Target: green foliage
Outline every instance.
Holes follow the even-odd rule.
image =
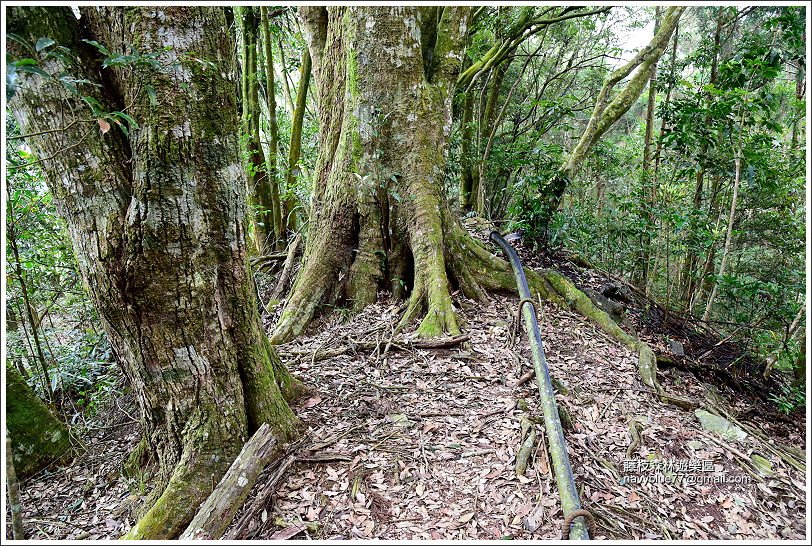
[[[111,394],[121,380],[108,341],[102,330],[98,330],[99,318],[87,298],[64,223],[57,213],[56,207],[36,165],[30,165],[36,159],[19,140],[7,147],[8,166],[29,165],[22,168],[10,169],[7,179],[7,233],[9,241],[6,250],[8,273],[6,288],[7,315],[9,319],[6,348],[8,361],[18,363],[32,376],[31,385],[40,396],[46,396],[32,338],[32,327],[39,331],[49,375],[48,381],[59,402],[67,411],[73,401],[80,410],[93,409],[99,402],[99,394]],[[6,116],[6,129],[9,135],[20,134],[12,117]],[[33,309],[35,324],[31,324],[25,312],[25,294]],[[16,245],[20,259],[18,263],[11,247],[11,239]],[[23,281],[27,292],[23,294]]]
[[[563,56],[540,55],[522,75],[514,62],[504,81],[516,86],[515,94],[497,131],[494,148],[487,165],[488,214],[524,232],[525,242],[543,239],[552,247],[567,247],[612,273],[622,275],[671,308],[701,316],[714,284],[718,291],[709,316],[723,336],[745,326],[735,336],[761,359],[776,359],[776,369],[790,375],[797,359],[796,339],[786,335],[805,293],[805,100],[796,94],[795,74],[805,63],[804,44],[805,11],[800,7],[697,8],[693,17],[681,22],[679,47],[673,60],[670,48],[658,65],[651,163],[643,164],[647,93],[595,146],[580,176],[569,185],[562,209],[554,216],[548,233],[539,232],[546,188],[586,122],[583,113],[591,106],[595,91],[610,65],[596,63],[578,70],[558,89],[554,80],[538,95],[539,79],[564,70],[581,54],[612,51],[612,42],[601,43],[590,28],[577,22],[553,27],[552,52],[566,36]],[[741,158],[741,178],[726,270],[719,276],[733,192],[736,155]],[[485,25],[472,50],[482,50],[496,30]],[[520,121],[526,117],[534,122],[530,129]],[[586,35],[592,39],[587,45],[579,41]],[[718,43],[713,39],[719,22]],[[532,52],[532,42],[523,51]]]
[[[797,409],[805,407],[806,403],[806,391],[804,386],[791,386],[787,385],[782,388],[781,394],[773,394],[770,398],[782,412],[788,415]]]

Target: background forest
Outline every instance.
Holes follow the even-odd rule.
[[[622,69],[671,18],[664,7],[634,6],[570,8],[558,6],[476,7],[467,33],[458,78],[452,88],[448,159],[440,178],[443,198],[469,231],[493,228],[512,236],[532,264],[596,271],[648,302],[638,318],[656,315],[660,324],[699,329],[718,340],[697,362],[734,378],[753,372],[752,362],[768,391],[759,394],[787,422],[802,420],[806,402],[806,259],[807,123],[806,10],[798,6],[691,6],[680,15],[648,79],[640,80]],[[307,290],[294,283],[303,268],[298,258],[312,242],[321,218],[316,217],[324,126],[327,85],[314,79],[314,64],[297,7],[240,7],[225,9],[238,76],[239,160],[246,173],[248,254],[263,327],[285,326],[270,343],[287,342],[308,324],[313,314],[290,327],[287,304]],[[8,108],[5,120],[5,322],[7,370],[16,374],[79,436],[98,430],[98,418],[132,393],[132,378],[123,373],[81,270],[65,217],[46,181],[43,165],[57,156],[38,157],[28,141],[53,129],[26,135]],[[56,82],[84,108],[78,124],[125,142],[143,121],[126,100],[113,109],[93,98],[101,86],[78,75],[48,73],[50,63],[63,62],[72,53],[46,35],[35,42],[10,32],[5,40],[24,54],[7,58],[6,99],[15,101],[34,77]],[[167,69],[166,53],[84,39],[83,47],[102,60],[102,80],[138,82],[132,97],[145,96],[157,117],[174,112],[149,72]],[[626,100],[620,118],[597,129],[582,158],[578,156],[612,92]],[[402,298],[418,287],[414,254],[410,281],[387,273],[387,297]],[[204,56],[188,50],[174,59],[204,73],[215,66]],[[398,185],[401,172],[386,173],[390,204],[408,200]],[[135,472],[127,478],[143,499],[147,485]],[[439,333],[460,334],[453,320],[439,325]],[[668,346],[672,338],[664,330],[656,341]],[[468,296],[458,279],[448,285]],[[84,138],[57,153],[69,154]],[[334,302],[321,301],[319,307],[338,309]],[[414,319],[412,297],[405,315]],[[578,157],[578,168],[565,167]],[[423,321],[419,333],[430,331]]]

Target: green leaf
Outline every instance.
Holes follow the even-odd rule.
[[[149,97],[150,105],[152,107],[154,107],[158,105],[157,97],[156,93],[154,89],[150,84],[146,88],[147,93]]]
[[[138,124],[135,121],[131,116],[127,114],[122,112],[117,111],[110,114],[113,116],[123,119],[127,121],[131,128],[136,129],[138,128]]]
[[[105,47],[95,40],[91,40],[83,39],[83,41],[91,45],[97,49],[103,54],[108,57],[112,57],[112,53]]]
[[[37,64],[37,60],[30,58],[24,58],[13,62],[12,64],[16,67],[28,66],[32,66]]]
[[[17,43],[26,49],[30,51],[34,52],[34,50],[29,42],[25,39],[19,35],[12,33],[7,33],[7,38]]]
[[[53,39],[45,37],[40,37],[36,43],[35,48],[37,52],[39,52],[55,44],[56,43]]]
[[[36,74],[41,76],[44,78],[50,78],[49,74],[37,66],[24,65],[22,66],[18,66],[17,68],[19,71]]]

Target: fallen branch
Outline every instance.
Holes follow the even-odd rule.
[[[276,284],[270,296],[270,300],[279,300],[285,292],[289,285],[293,275],[293,271],[298,257],[302,251],[302,247],[301,242],[302,238],[299,232],[290,244],[287,251],[283,268],[279,276]]]
[[[265,423],[255,433],[243,448],[213,492],[202,505],[188,527],[179,539],[204,539],[211,540],[221,538],[248,495],[261,472],[277,453],[277,441],[269,425]]]
[[[291,453],[282,459],[277,467],[270,476],[259,493],[243,513],[234,527],[225,538],[228,540],[234,540],[243,535],[249,524],[267,505],[271,497],[276,490],[278,483],[290,465],[294,463],[297,459],[296,453]]]
[[[524,476],[531,456],[533,452],[533,447],[535,443],[536,435],[535,428],[532,423],[524,416],[521,421],[522,437],[522,444],[516,456],[516,463],[515,474],[518,476]]]
[[[350,345],[338,348],[326,349],[320,349],[314,352],[310,350],[279,351],[280,356],[289,358],[306,356],[311,357],[313,361],[323,360],[353,352],[364,351],[373,351],[379,348],[382,343],[370,342],[355,342]],[[391,341],[390,349],[404,350],[423,349],[448,349],[459,345],[469,340],[469,335],[465,334],[454,336],[453,337],[436,339],[404,340],[404,339]]]

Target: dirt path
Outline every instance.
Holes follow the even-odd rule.
[[[540,418],[534,382],[513,388],[516,378],[531,367],[525,335],[509,346],[518,298],[495,296],[487,306],[469,305],[461,310],[471,345],[449,350],[390,351],[384,356],[361,351],[315,361],[308,354],[288,361],[289,368],[315,390],[296,410],[307,425],[312,443],[341,437],[315,455],[322,461],[298,462],[287,470],[274,503],[249,526],[248,537],[268,539],[285,527],[302,528],[297,537],[327,538],[436,539],[560,538],[562,516],[545,449],[540,445],[524,478],[513,475],[522,415]],[[804,476],[775,458],[752,436],[738,444],[711,440],[692,413],[658,401],[637,381],[635,357],[574,314],[546,304],[539,312],[551,374],[567,389],[556,398],[572,417],[573,429],[565,432],[582,503],[597,517],[597,538],[716,538],[729,539],[804,538],[806,509]],[[90,449],[69,468],[32,480],[24,485],[23,502],[31,538],[118,538],[133,522],[128,506],[140,496],[138,485],[119,476],[120,463],[137,439],[137,430],[118,403],[102,416],[87,441]],[[362,341],[387,341],[398,309],[383,302],[348,320],[337,313],[312,330],[319,332],[279,348],[286,352],[341,347]],[[693,376],[673,369],[661,371],[661,380],[670,392],[700,400],[706,391]],[[782,442],[803,448],[804,422],[792,428],[759,418],[749,423]],[[749,457],[755,452],[771,460],[773,476],[752,477],[738,465],[739,456]],[[688,468],[659,473],[629,469],[642,461],[685,462]],[[627,456],[630,419],[640,422],[640,445]],[[645,484],[628,483],[645,475],[657,478]],[[698,478],[732,483],[686,483]]]
[[[267,539],[282,526],[299,525],[310,535],[325,538],[445,539],[560,538],[562,515],[544,447],[537,449],[525,478],[514,476],[514,461],[520,438],[521,415],[540,416],[534,382],[513,389],[516,378],[531,367],[524,335],[511,349],[509,342],[517,298],[498,298],[488,305],[464,309],[471,346],[453,350],[390,351],[384,359],[364,352],[314,362],[306,356],[288,364],[316,390],[300,410],[315,442],[342,433],[347,434],[327,450],[334,461],[300,464],[289,470],[264,527],[258,520],[255,535]],[[636,378],[636,357],[573,314],[547,305],[540,314],[551,374],[569,390],[557,402],[568,409],[575,427],[567,435],[576,482],[582,489],[582,503],[596,515],[599,538],[801,538],[805,534],[804,476],[772,459],[775,475],[762,481],[744,472],[730,449],[706,437],[693,413],[656,401]],[[327,347],[355,341],[387,340],[397,309],[379,304],[341,325],[336,317],[315,336],[303,339],[281,350]],[[651,473],[632,469],[642,460],[685,461],[687,467],[662,477],[684,477],[683,483],[622,484],[623,480]],[[663,382],[673,392],[700,400],[705,392],[696,379],[673,370],[663,374]],[[630,442],[628,419],[640,421],[640,445],[623,465]],[[751,450],[770,457],[751,437],[732,448],[749,455]],[[702,479],[734,482],[699,484],[689,481]],[[690,465],[705,465],[704,473]]]

